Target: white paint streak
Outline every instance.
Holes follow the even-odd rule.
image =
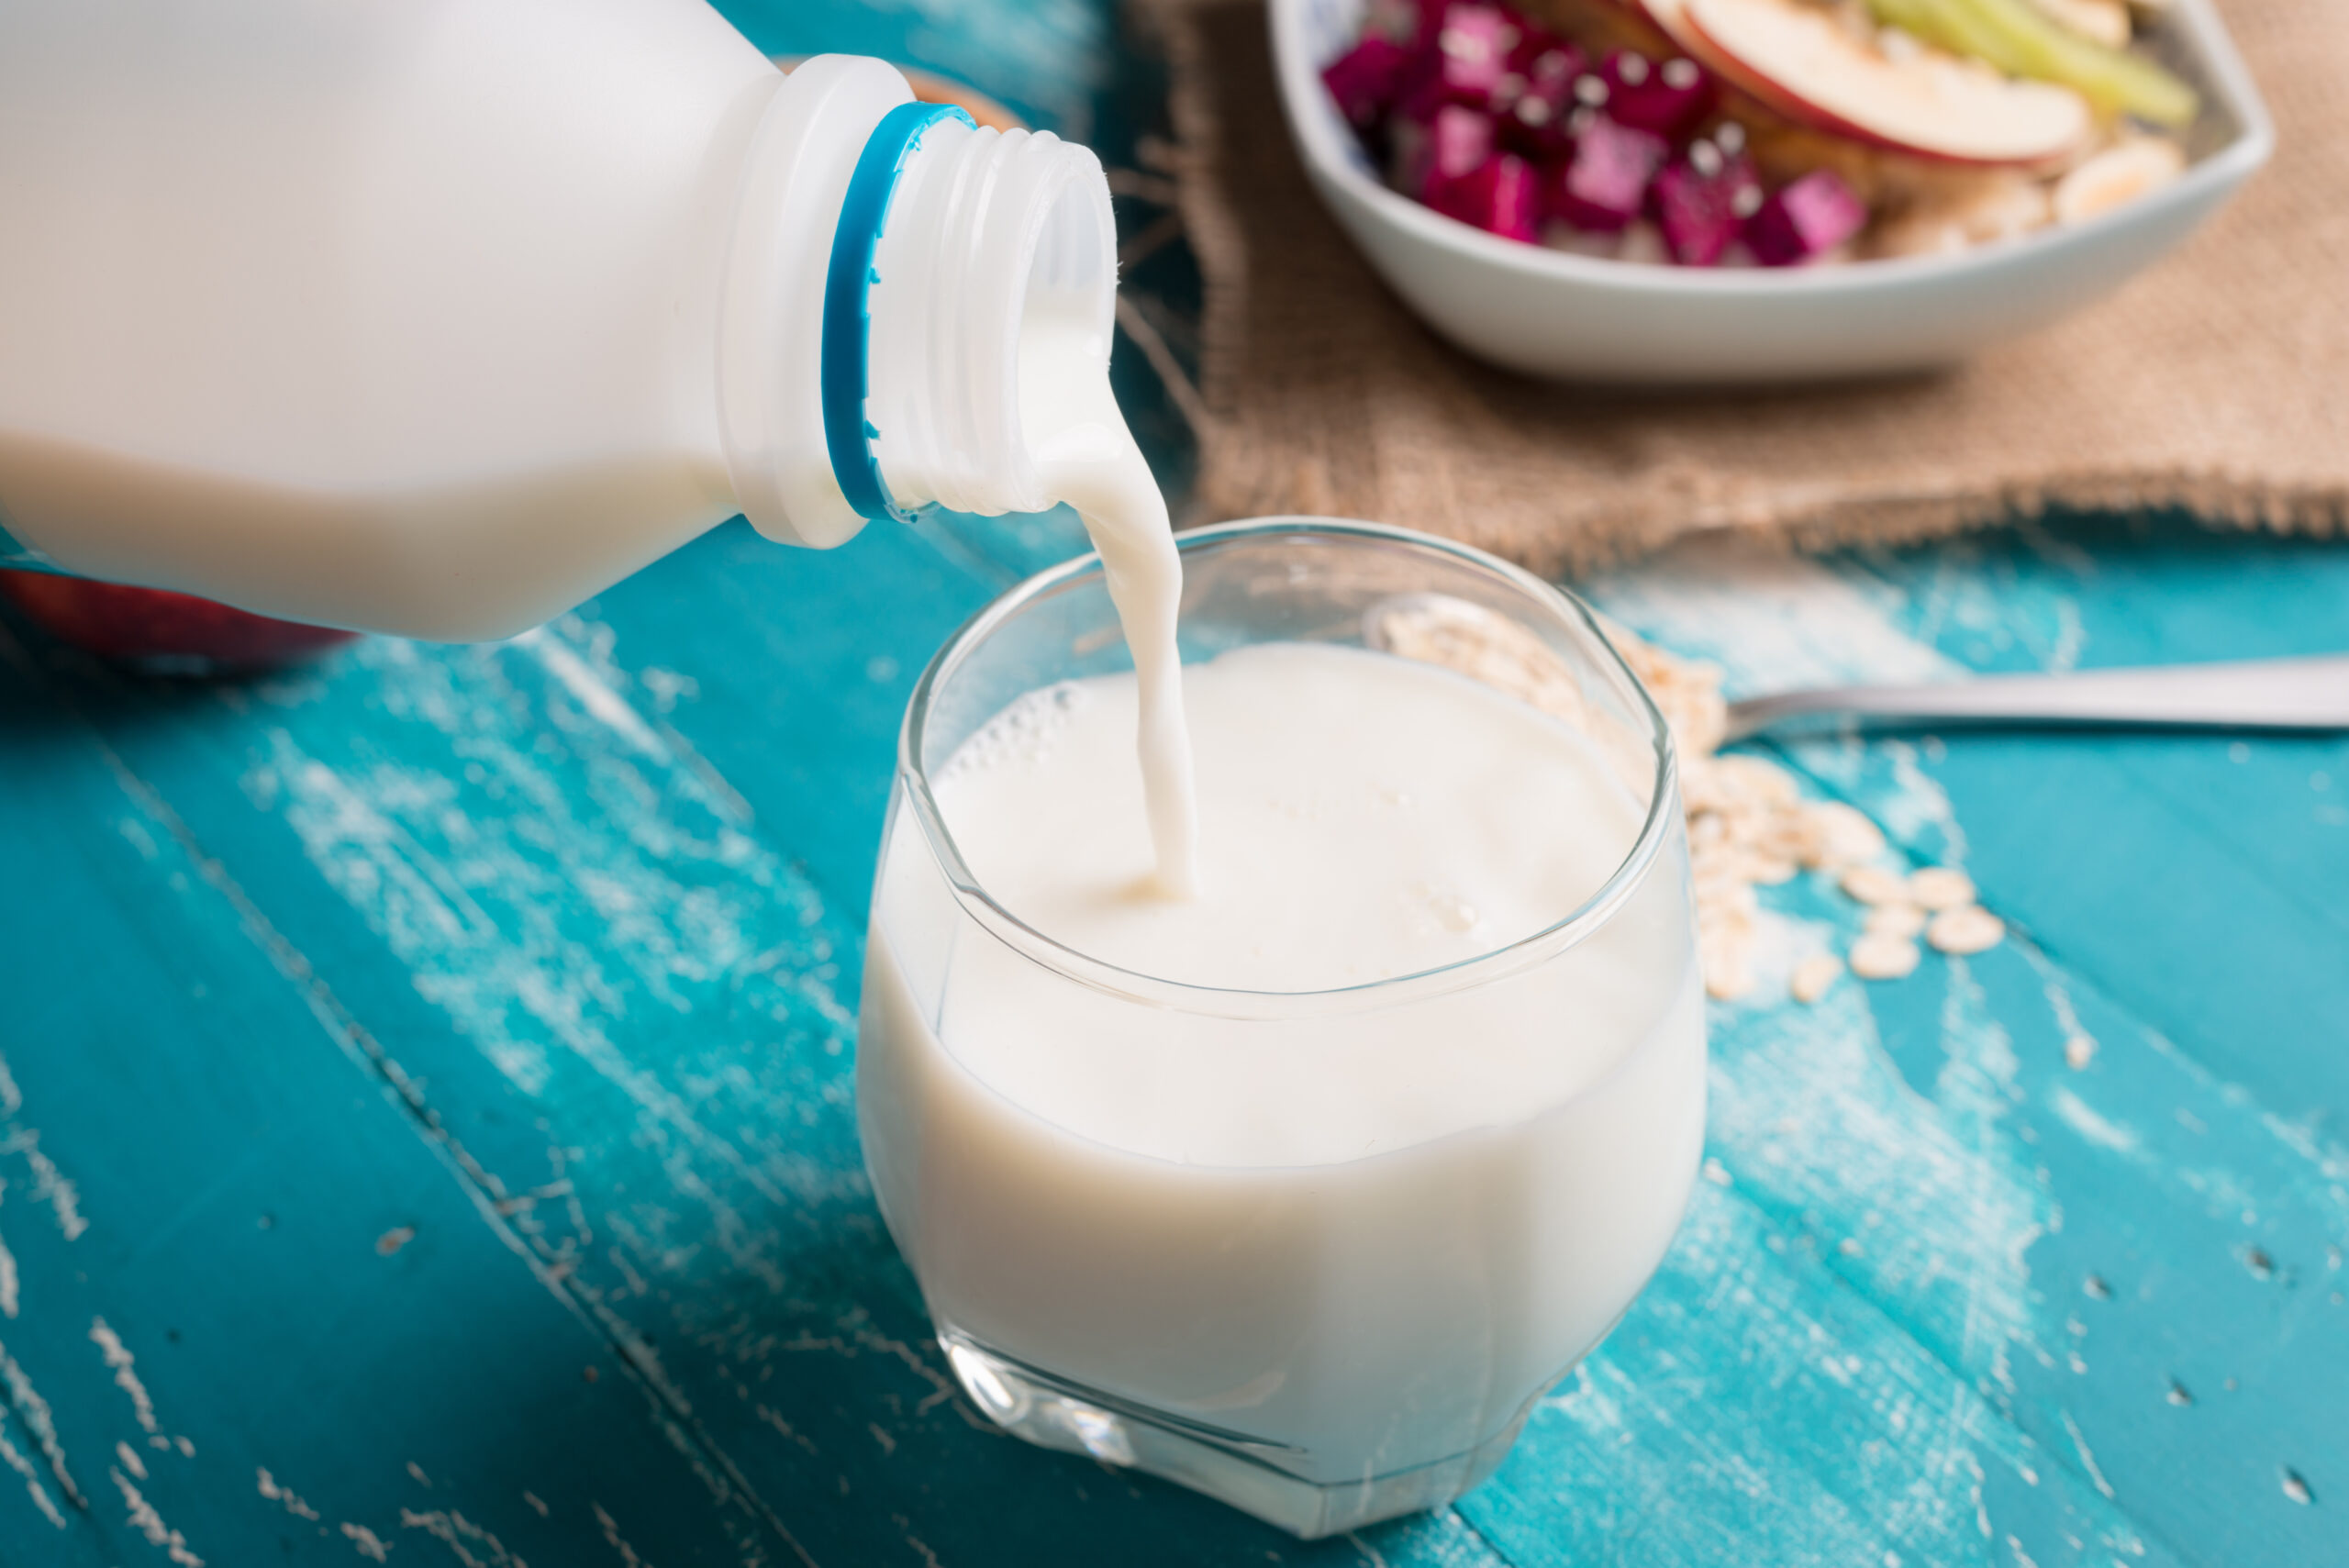
[[[88,1221],[80,1214],[78,1188],[39,1147],[39,1135],[38,1130],[11,1129],[5,1141],[0,1141],[0,1152],[22,1155],[33,1175],[33,1197],[49,1205],[63,1237],[69,1241],[76,1240],[88,1229]]]
[[[343,1522],[340,1527],[342,1534],[351,1541],[360,1555],[378,1563],[385,1563],[394,1544],[382,1540],[365,1526],[351,1522]]]
[[[204,1560],[189,1549],[181,1532],[170,1528],[128,1477],[118,1468],[109,1467],[109,1473],[122,1493],[128,1513],[128,1524],[139,1530],[150,1545],[165,1549],[170,1561],[180,1568],[204,1568]]]
[[[616,1522],[599,1503],[591,1503],[593,1513],[607,1542],[619,1556],[625,1568],[651,1568],[619,1534]]]
[[[2043,995],[2061,1035],[2065,1061],[2075,1071],[2084,1071],[2093,1060],[2099,1043],[2082,1025],[2066,978],[2033,944],[2013,942],[2041,975]]]
[[[1967,842],[1945,790],[1921,768],[1917,748],[1908,741],[1887,739],[1876,744],[1890,764],[1894,791],[1867,799],[1866,806],[1890,836],[1902,842],[1914,843],[1928,828],[1941,834],[1940,860],[1953,866],[1963,864]]]
[[[50,1465],[52,1474],[69,1502],[79,1508],[87,1505],[67,1467],[66,1456],[58,1436],[50,1408],[18,1364],[0,1346],[0,1385],[6,1385],[9,1403]]]
[[[106,1364],[115,1372],[114,1381],[131,1399],[135,1418],[142,1431],[150,1435],[159,1434],[160,1430],[151,1398],[135,1371],[135,1358],[102,1318],[94,1318],[87,1338],[99,1347]]]
[[[1906,1303],[1956,1365],[1970,1375],[1998,1377],[2009,1345],[2034,1337],[2025,1253],[2046,1227],[2051,1199],[2009,1151],[2002,1131],[2017,1066],[2009,1040],[1962,965],[1954,963],[1942,1024],[1943,1063],[1930,1098],[1910,1087],[1882,1046],[1864,986],[1840,986],[1813,1006],[1715,1016],[1710,1124],[1719,1155],[1736,1184],[1795,1211],[1856,1217],[1857,1253],[1839,1253],[1839,1271],[1866,1281],[1876,1298]]]
[[[19,1277],[17,1265],[4,1239],[0,1239],[0,1316],[9,1319],[17,1319],[19,1310]]]
[[[40,1483],[38,1472],[31,1461],[9,1441],[5,1430],[0,1430],[0,1462],[4,1462],[21,1478],[35,1505],[55,1529],[66,1529],[66,1520]]]
[[[2102,1473],[2077,1425],[2068,1410],[2061,1411],[2061,1420],[2075,1447],[2085,1471],[2099,1492],[2108,1498],[2113,1498],[2117,1494]]]
[[[765,1404],[759,1404],[754,1407],[754,1415],[812,1456],[818,1453],[818,1448],[807,1436],[800,1432],[778,1413]]]
[[[21,1109],[23,1102],[21,1092],[14,1080],[4,1054],[0,1054],[0,1118],[12,1118]]]
[[[143,1481],[149,1477],[142,1458],[125,1441],[118,1440],[116,1446],[116,1451],[123,1468],[136,1478]]]
[[[666,749],[654,732],[614,687],[601,679],[573,651],[540,628],[514,639],[516,645],[529,650],[581,705],[586,713],[640,752],[666,761]]]
[[[1726,667],[1725,689],[1734,697],[1810,686],[1866,683],[1923,683],[1964,678],[1965,667],[1897,628],[1892,617],[1906,606],[1906,595],[1876,580],[1848,577],[1820,562],[1725,539],[1693,540],[1631,571],[1600,575],[1586,589],[1609,613],[1681,654],[1720,660]]]
[[[524,1561],[509,1553],[496,1537],[453,1509],[419,1512],[403,1508],[399,1518],[404,1529],[420,1529],[447,1546],[464,1568],[528,1568]],[[476,1556],[473,1549],[477,1546],[484,1555]]]
[[[257,1486],[259,1494],[263,1498],[280,1503],[287,1513],[312,1521],[319,1520],[320,1515],[292,1490],[277,1483],[266,1468],[257,1468]]]
[[[2085,1140],[2103,1149],[2123,1154],[2134,1153],[2140,1146],[2139,1137],[2133,1130],[2114,1123],[2088,1106],[2067,1087],[2059,1085],[2049,1094],[2049,1104],[2060,1118]]]

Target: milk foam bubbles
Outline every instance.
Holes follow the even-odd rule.
[[[1115,1436],[1145,1462],[1312,1534],[1442,1498],[1498,1461],[1531,1400],[1603,1335],[1654,1268],[1683,1210],[1702,1143],[1704,1042],[1681,840],[1664,832],[1644,875],[1612,880],[1642,839],[1645,805],[1602,749],[1558,721],[1448,671],[1360,649],[1277,642],[1241,648],[1185,670],[1197,784],[1201,894],[1187,902],[1155,895],[1130,750],[1136,701],[1130,676],[1090,677],[1031,692],[979,730],[933,780],[939,813],[975,884],[1030,930],[987,929],[944,881],[911,809],[895,812],[868,950],[859,1071],[860,1112],[877,1197],[948,1340],[1085,1397],[1067,1407],[1075,1447],[1090,1409],[1152,1412]],[[1277,1502],[1250,1502],[1263,1464],[1308,1485]],[[1602,892],[1617,901],[1592,930],[1549,930]],[[1056,946],[1084,956],[1089,985],[1059,972]]]

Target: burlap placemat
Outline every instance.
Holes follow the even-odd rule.
[[[2115,295],[2043,332],[1942,375],[1826,388],[1664,395],[1552,387],[1480,365],[1435,338],[1379,281],[1311,191],[1280,113],[1261,0],[1133,0],[1167,54],[1181,209],[1206,282],[1196,520],[1299,511],[1364,517],[1445,533],[1552,573],[1639,553],[1688,531],[1741,528],[1809,544],[1913,538],[2058,506],[2094,511],[2181,506],[2213,522],[2333,532],[2349,526],[2349,6],[2341,0],[2229,0],[2224,14],[2279,126],[2277,157],[2203,232]]]

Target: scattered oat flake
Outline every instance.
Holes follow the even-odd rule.
[[[1927,867],[1916,871],[1908,879],[1908,897],[1909,901],[1929,911],[1947,910],[1973,903],[1976,896],[1976,889],[1971,878],[1964,872],[1945,867]]]
[[[1839,801],[1805,805],[1800,817],[1807,834],[1803,862],[1813,869],[1840,869],[1870,860],[1884,851],[1886,841],[1881,831],[1872,820],[1856,808]]]
[[[1909,880],[1897,873],[1877,866],[1858,866],[1845,873],[1838,884],[1844,893],[1861,903],[1871,905],[1885,905],[1909,902],[1911,897]]]
[[[2282,1490],[2287,1497],[2298,1504],[2310,1505],[2314,1501],[2312,1491],[2306,1480],[2296,1472],[2288,1467],[2282,1471]]]
[[[413,1240],[417,1232],[413,1226],[399,1226],[384,1233],[376,1240],[375,1250],[380,1255],[388,1257],[396,1253],[409,1241]]]
[[[1954,955],[1967,955],[1986,951],[2002,940],[2006,930],[2003,921],[1976,904],[1965,903],[1944,910],[1933,917],[1926,931],[1926,940],[1936,951]]]
[[[1733,1000],[1745,995],[1753,986],[1750,962],[1753,931],[1749,923],[1717,922],[1699,930],[1699,955],[1708,994],[1717,1000]]]
[[[1906,939],[1876,934],[1865,934],[1853,944],[1849,961],[1852,972],[1864,980],[1884,980],[1903,977],[1915,971],[1921,956],[1915,943]]]
[[[2084,1033],[2073,1033],[2065,1042],[2064,1051],[2066,1062],[2075,1071],[2084,1070],[2091,1063],[2097,1049],[2097,1043],[2093,1038]]]
[[[1789,991],[1795,1000],[1807,1005],[1815,1003],[1822,997],[1844,970],[1843,962],[1831,954],[1820,953],[1803,960],[1795,968],[1790,977]]]
[[[1903,938],[1913,938],[1924,931],[1927,922],[1925,912],[1913,904],[1900,902],[1876,905],[1870,907],[1863,921],[1863,929],[1868,932]]]

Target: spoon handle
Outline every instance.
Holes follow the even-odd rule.
[[[2101,670],[2059,674],[2001,675],[1926,685],[1825,688],[1751,698],[1730,705],[1728,739],[1741,739],[1799,717],[1842,716],[1873,728],[1912,727],[1920,723],[2331,731],[2349,729],[2349,655]]]

